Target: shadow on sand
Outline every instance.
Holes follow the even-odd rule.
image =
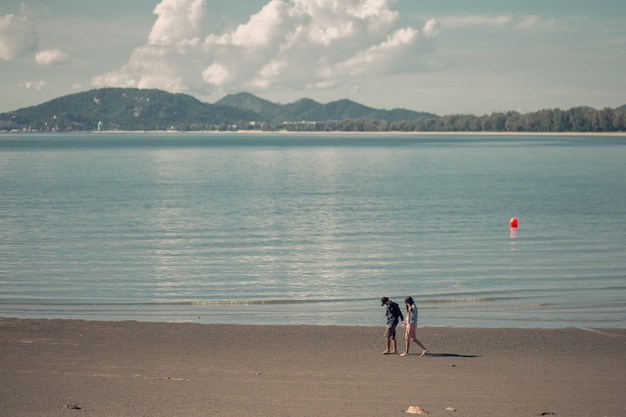
[[[465,355],[450,353],[432,353],[428,352],[425,356],[429,357],[433,357],[454,358],[471,358],[482,357],[479,355]]]

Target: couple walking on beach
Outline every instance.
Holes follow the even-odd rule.
[[[386,297],[381,297],[381,306],[386,305],[386,314],[387,322],[385,331],[386,347],[382,354],[394,354],[397,352],[396,337],[396,328],[399,321],[402,321],[402,325],[405,329],[406,350],[399,356],[406,356],[409,354],[410,342],[413,341],[423,349],[420,356],[424,356],[428,351],[421,342],[416,337],[416,333],[418,314],[417,306],[411,296],[405,297],[406,311],[406,320],[398,304]]]

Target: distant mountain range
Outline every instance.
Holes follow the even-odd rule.
[[[368,107],[346,99],[324,104],[306,98],[289,104],[276,104],[247,93],[228,95],[214,104],[204,103],[186,94],[176,94],[154,89],[116,88],[103,88],[59,97],[39,105],[0,114],[0,131],[90,131],[99,129],[108,130],[221,130],[266,125],[276,126],[286,123],[323,122],[353,119],[375,119],[388,122],[413,121],[424,118],[437,119],[438,115],[402,109],[381,110]]]
[[[275,122],[291,122],[314,121],[318,122],[329,121],[337,121],[353,119],[378,119],[390,122],[401,121],[412,121],[422,118],[434,119],[440,117],[431,113],[419,112],[403,109],[381,110],[368,107],[347,99],[343,99],[326,104],[322,104],[310,99],[301,99],[293,103],[282,105],[265,100],[248,93],[241,93],[227,96],[214,104],[248,110],[258,114],[268,121]]]
[[[285,130],[294,131],[345,131],[360,132],[371,131],[384,132],[388,131],[459,132],[626,132],[626,104],[615,109],[606,108],[598,110],[588,107],[577,107],[567,110],[549,109],[523,114],[514,111],[493,113],[489,115],[454,115],[438,116],[434,114],[401,109],[386,110],[374,109],[346,99],[323,104],[310,99],[303,99],[287,104],[277,104],[246,93],[229,95],[212,104],[202,102],[189,95],[169,93],[158,89],[102,88],[60,97],[38,105],[0,114],[0,133],[14,132],[87,131],[101,130],[110,131],[170,131],[258,130],[269,131]]]

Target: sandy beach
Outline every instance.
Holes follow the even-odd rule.
[[[402,416],[410,406],[419,406],[432,416],[582,416],[617,417],[626,415],[626,329],[599,330],[567,329],[502,329],[418,328],[418,337],[430,350],[423,358],[415,344],[409,357],[380,354],[384,348],[383,327],[299,326],[262,326],[168,323],[6,319],[0,319],[0,416],[47,416]],[[404,348],[404,340],[399,340],[399,348]]]

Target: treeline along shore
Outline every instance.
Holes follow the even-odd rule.
[[[421,118],[416,120],[391,122],[378,119],[353,119],[349,120],[307,123],[295,123],[285,124],[282,128],[291,131],[337,131],[360,132],[504,132],[527,133],[579,133],[626,132],[626,111],[618,111],[608,108],[601,110],[596,110],[589,108],[578,107],[565,111],[558,109],[552,109],[522,114],[514,111],[481,116],[469,115],[450,115],[437,118]]]

